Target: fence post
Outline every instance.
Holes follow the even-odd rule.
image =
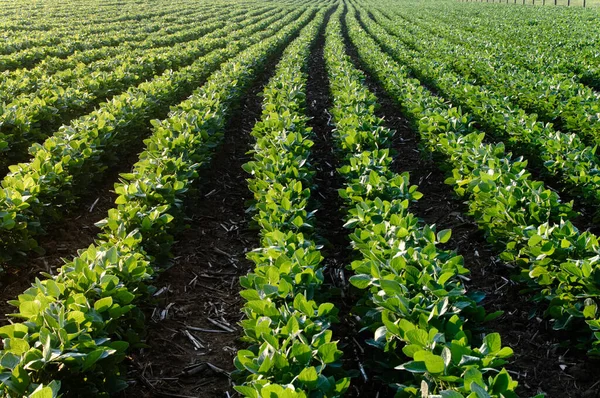
[[[586,0],[583,0],[583,6],[585,9],[586,5]]]

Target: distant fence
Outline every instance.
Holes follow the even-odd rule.
[[[461,2],[476,2],[499,3],[503,3],[510,4],[508,3],[519,4],[545,5],[566,6],[581,6],[586,7],[590,6],[590,0],[458,0]],[[600,3],[596,2],[592,0],[593,6],[598,6]]]

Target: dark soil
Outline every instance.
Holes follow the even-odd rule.
[[[40,277],[40,272],[55,274],[58,268],[77,255],[78,250],[86,248],[93,243],[100,230],[94,224],[107,216],[107,211],[114,206],[114,202],[117,196],[113,190],[120,173],[129,172],[138,158],[138,153],[144,148],[141,140],[132,147],[129,155],[121,160],[118,165],[111,168],[99,182],[91,187],[90,191],[80,198],[76,206],[68,210],[64,218],[52,226],[47,227],[47,234],[37,237],[39,245],[44,251],[43,256],[32,253],[27,257],[16,259],[13,264],[7,265],[5,273],[0,274],[0,326],[9,322],[5,314],[15,312],[15,308],[6,302],[15,298],[30,286],[36,277]]]
[[[316,171],[314,182],[313,198],[317,203],[316,223],[317,234],[323,241],[324,266],[327,278],[328,289],[326,299],[334,303],[340,311],[340,323],[332,327],[334,339],[339,340],[338,346],[343,352],[343,368],[355,376],[347,395],[353,397],[364,397],[375,396],[381,388],[380,382],[373,384],[370,378],[366,381],[361,377],[359,369],[364,362],[362,348],[357,345],[357,338],[360,327],[352,315],[352,306],[358,299],[349,288],[347,280],[350,275],[346,268],[354,258],[348,237],[350,230],[343,228],[346,211],[337,190],[344,186],[344,182],[337,170],[340,165],[335,152],[335,143],[332,135],[334,128],[329,111],[332,105],[327,72],[324,58],[325,26],[323,26],[312,49],[308,67],[307,94],[308,115],[312,118],[308,125],[314,130],[312,154],[311,161]],[[327,22],[334,9],[327,17]]]
[[[343,202],[338,193],[338,189],[342,188],[344,183],[337,170],[339,163],[335,153],[335,145],[332,135],[334,127],[328,110],[332,107],[328,79],[323,52],[325,41],[325,27],[334,9],[327,17],[314,45],[309,59],[306,95],[307,101],[307,112],[311,119],[308,124],[314,131],[312,154],[312,164],[315,170],[313,197],[317,203],[314,207],[318,209],[317,216],[317,233],[324,241],[323,255],[326,269],[336,273],[347,265],[351,256],[351,252],[347,236],[349,231],[343,228],[345,211],[342,210]]]
[[[4,314],[15,312],[14,308],[5,301],[13,299],[27,288],[41,272],[53,273],[66,262],[62,259],[69,260],[76,256],[79,249],[84,249],[94,242],[96,235],[101,231],[93,225],[107,216],[107,209],[113,208],[116,195],[113,191],[115,183],[121,173],[130,172],[134,163],[138,160],[139,154],[144,148],[143,139],[152,131],[149,123],[143,133],[143,137],[129,147],[119,152],[120,157],[108,161],[117,163],[111,165],[103,176],[99,176],[97,181],[88,182],[88,191],[79,197],[74,205],[65,208],[63,218],[45,227],[46,235],[36,236],[37,241],[45,253],[40,256],[30,253],[25,257],[12,260],[10,264],[2,264],[5,268],[5,272],[0,273],[0,325],[7,323],[7,319]],[[161,119],[167,116],[170,107],[166,105],[157,112],[156,117]],[[174,103],[178,103],[188,97],[192,90],[190,89],[182,93]]]
[[[247,201],[253,197],[246,184],[247,175],[241,166],[252,158],[248,153],[254,140],[250,135],[253,125],[261,117],[262,90],[274,71],[279,57],[270,60],[262,75],[252,86],[230,119],[225,131],[225,138],[208,168],[201,171],[195,194],[183,203],[189,228],[180,235],[173,248],[173,266],[160,275],[155,284],[157,292],[154,303],[150,303],[144,308],[148,322],[147,348],[132,355],[131,385],[122,396],[131,397],[220,397],[236,395],[228,376],[234,368],[233,359],[239,349],[244,348],[244,344],[238,341],[243,332],[237,323],[242,319],[243,300],[239,295],[239,278],[253,269],[253,263],[245,258],[246,253],[259,245],[257,231],[250,229],[250,215],[246,213]],[[221,328],[215,322],[225,326]]]
[[[586,358],[584,354],[559,347],[562,338],[552,331],[547,322],[537,317],[529,320],[529,314],[536,306],[528,296],[519,291],[524,287],[510,280],[513,270],[498,259],[496,253],[486,241],[483,233],[472,219],[466,216],[467,208],[454,194],[452,188],[444,183],[444,174],[431,158],[424,157],[419,145],[418,135],[403,116],[399,107],[371,77],[367,76],[366,84],[378,96],[381,106],[377,114],[386,119],[386,126],[397,131],[394,148],[397,152],[395,166],[398,172],[409,172],[413,183],[418,185],[424,197],[411,206],[413,213],[429,224],[436,224],[438,229],[451,228],[453,233],[446,247],[456,251],[464,257],[466,267],[471,270],[470,280],[467,284],[468,291],[481,291],[487,293],[483,305],[488,313],[500,310],[504,311],[504,315],[487,325],[489,331],[499,332],[503,339],[503,344],[512,348],[516,352],[507,367],[513,378],[519,381],[518,393],[524,397],[543,392],[549,397],[600,397],[597,379],[598,364]],[[346,34],[348,51],[357,67],[362,65],[355,49]]]
[[[512,145],[508,148],[517,156],[522,156],[529,161],[527,169],[531,174],[534,180],[542,181],[548,189],[558,193],[564,203],[572,201],[574,210],[581,214],[569,220],[581,231],[590,231],[595,234],[600,234],[600,227],[598,224],[598,212],[593,199],[587,200],[579,193],[571,193],[572,189],[555,176],[549,175],[548,171],[544,168],[542,159],[535,155],[537,149],[529,145]],[[496,134],[490,127],[484,126],[476,121],[473,125],[479,130],[487,133],[485,139],[486,143],[497,143]],[[438,90],[434,83],[429,79],[420,79],[422,85],[435,95],[443,97]],[[556,131],[565,131],[560,119],[553,120],[545,119],[538,115],[538,119],[545,122],[552,122]],[[404,43],[405,46],[417,51],[419,50],[409,43]],[[486,86],[480,81],[475,79],[475,84]],[[367,14],[370,19],[374,21],[373,15],[369,12]],[[418,79],[420,74],[413,72],[412,75]],[[460,74],[460,69],[454,68],[454,72]],[[430,32],[434,37],[439,34],[435,32]],[[528,109],[524,110],[530,113],[536,113]]]

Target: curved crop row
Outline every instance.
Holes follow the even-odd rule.
[[[80,72],[86,71],[88,74],[95,70],[111,71],[118,65],[118,60],[125,60],[135,57],[145,56],[144,52],[154,48],[162,47],[195,40],[216,29],[222,28],[225,24],[221,18],[240,18],[236,22],[241,22],[240,15],[245,14],[249,11],[241,7],[229,10],[219,15],[206,16],[201,26],[191,26],[178,21],[175,26],[168,24],[155,32],[147,35],[148,26],[141,30],[145,35],[140,34],[141,41],[124,41],[121,45],[113,47],[104,47],[87,51],[78,52],[66,58],[52,57],[30,69],[23,68],[12,71],[5,71],[0,77],[0,102],[10,102],[20,95],[38,91],[43,87],[51,84],[63,87],[67,87],[69,83],[82,75]]]
[[[558,195],[546,188],[542,182],[533,180],[521,158],[513,159],[504,150],[504,144],[489,145],[483,144],[484,134],[477,131],[470,122],[470,116],[447,104],[420,85],[419,81],[409,78],[405,67],[400,66],[380,49],[374,40],[363,32],[353,17],[349,23],[351,36],[364,62],[389,93],[396,99],[421,135],[423,141],[431,149],[445,156],[453,169],[447,183],[452,184],[457,194],[468,199],[469,213],[486,232],[489,241],[503,249],[502,258],[521,267],[521,279],[538,292],[534,299],[546,305],[545,315],[551,319],[553,328],[575,331],[581,335],[583,346],[590,348],[590,354],[600,354],[600,333],[591,333],[600,330],[600,317],[598,306],[599,289],[597,285],[599,241],[596,236],[588,232],[581,232],[568,221],[563,220],[574,214],[571,205],[562,203]]]
[[[111,47],[118,46],[125,42],[133,42],[143,40],[144,36],[134,30],[122,29],[115,32],[85,35],[82,33],[88,30],[90,25],[86,24],[84,27],[80,27],[77,32],[71,32],[68,40],[52,45],[29,48],[5,55],[0,55],[0,71],[11,70],[19,68],[29,68],[49,57],[57,57],[62,58],[67,57],[73,54],[77,51],[84,51],[108,46]],[[195,11],[189,10],[190,13]]]
[[[32,48],[52,46],[59,44],[66,40],[81,39],[86,39],[93,35],[109,34],[114,33],[125,28],[125,23],[110,23],[88,24],[83,31],[78,31],[74,38],[75,32],[72,26],[65,24],[56,27],[45,31],[39,30],[15,32],[0,45],[0,56],[8,55],[13,53]],[[160,29],[160,25],[155,23],[156,19],[149,18],[147,21],[147,28],[137,27],[131,30],[142,32],[145,31],[146,35],[151,34]],[[184,16],[190,13],[190,10],[179,10],[179,13]]]
[[[550,178],[558,177],[569,189],[571,193],[579,195],[599,209],[596,217],[600,216],[600,162],[595,153],[597,147],[589,147],[575,134],[567,134],[554,130],[552,126],[538,121],[537,115],[528,113],[507,101],[505,97],[483,87],[471,83],[466,79],[449,70],[450,59],[444,60],[428,54],[426,50],[422,53],[411,50],[398,43],[397,37],[387,34],[385,30],[401,33],[395,26],[379,19],[381,27],[366,17],[362,21],[367,31],[373,35],[381,46],[397,61],[409,67],[413,76],[436,89],[450,100],[470,113],[478,124],[497,140],[501,140],[510,148],[534,160],[536,165],[545,170],[545,174]],[[431,45],[427,39],[428,47],[437,47],[436,43]],[[377,16],[376,11],[371,12]]]
[[[467,396],[516,397],[514,390],[517,384],[502,367],[513,351],[502,346],[499,334],[493,333],[480,337],[469,330],[499,314],[485,315],[485,311],[467,293],[460,279],[469,272],[464,266],[462,257],[453,252],[442,250],[436,246],[450,239],[451,230],[436,231],[435,225],[423,225],[409,210],[409,204],[422,196],[414,185],[410,186],[408,173],[397,174],[391,170],[392,159],[389,152],[393,132],[383,126],[383,120],[374,115],[377,99],[364,85],[362,72],[355,69],[345,51],[340,21],[336,20],[328,28],[325,55],[333,100],[332,119],[336,127],[335,140],[343,163],[339,171],[346,182],[340,193],[347,206],[346,227],[351,230],[350,239],[359,257],[350,265],[355,274],[349,280],[354,286],[365,291],[358,307],[364,327],[374,333],[367,343],[382,350],[383,357],[377,356],[378,373],[386,373],[384,380],[394,386],[398,397],[458,397]]]
[[[174,10],[179,10],[183,9],[188,13],[194,12],[185,6],[190,4],[183,0],[169,2],[169,7],[159,8],[150,3],[143,4],[137,3],[112,3],[109,7],[104,3],[87,3],[85,8],[78,4],[70,3],[55,4],[51,7],[40,7],[39,3],[19,2],[9,2],[11,6],[2,4],[2,15],[6,17],[0,24],[0,29],[23,34],[27,31],[50,31],[65,25],[65,23],[71,23],[71,27],[76,30],[82,27],[88,27],[98,22],[108,24],[125,22],[140,21],[156,18],[170,18]],[[224,3],[216,3],[222,6]]]
[[[233,376],[242,384],[234,388],[245,397],[340,397],[348,387],[350,379],[338,376],[339,359],[342,353],[332,339],[331,323],[337,322],[337,311],[332,303],[320,302],[321,288],[324,279],[319,248],[311,238],[314,227],[314,213],[307,209],[310,200],[313,170],[310,165],[311,132],[305,112],[306,71],[311,48],[323,23],[327,9],[323,9],[286,50],[276,69],[275,75],[265,88],[262,119],[253,127],[252,135],[257,139],[253,149],[254,159],[243,167],[252,175],[248,186],[254,194],[254,202],[250,209],[254,212],[254,219],[261,228],[261,247],[249,253],[247,257],[255,263],[254,271],[241,279],[242,295],[246,300],[243,310],[247,318],[241,322],[244,332],[244,340],[252,344],[249,348],[238,352],[235,362],[237,370]]]
[[[88,8],[83,8],[79,4],[69,3],[56,3],[51,7],[44,7],[39,4],[18,1],[10,2],[3,2],[1,15],[5,17],[0,24],[0,30],[13,32],[17,38],[20,34],[24,35],[26,30],[48,32],[58,29],[72,28],[75,32],[78,28],[85,27],[93,32],[93,24],[116,24],[137,21],[161,19],[168,19],[173,15],[178,16],[178,12],[191,14],[198,9],[190,6],[185,0],[175,0],[162,7],[158,8],[149,3],[140,4],[126,3],[88,3]],[[219,2],[213,2],[205,8],[211,9],[219,6],[223,7],[227,3]],[[89,20],[82,20],[82,16],[89,16]],[[64,25],[69,22],[73,24],[69,26]]]
[[[141,314],[135,305],[149,290],[147,283],[154,271],[155,262],[153,256],[158,251],[169,250],[173,217],[180,214],[178,207],[182,196],[198,176],[198,168],[210,159],[211,153],[222,137],[224,124],[230,108],[238,100],[269,56],[279,51],[314,13],[307,12],[278,32],[271,28],[271,35],[244,51],[227,63],[187,100],[174,108],[167,119],[154,123],[154,131],[132,172],[124,175],[124,181],[116,185],[118,208],[109,211],[108,218],[99,223],[103,231],[96,243],[80,252],[79,256],[62,267],[58,275],[39,281],[12,303],[20,309],[16,316],[25,321],[0,328],[0,336],[4,338],[4,348],[0,353],[0,387],[6,397],[57,397],[60,392],[61,380],[71,388],[70,393],[80,396],[97,393],[95,386],[107,391],[117,391],[125,387],[119,367],[129,346],[135,347],[139,340]]]
[[[77,67],[66,73],[73,80],[65,85],[54,79],[55,75],[42,84],[38,92],[30,94],[25,94],[0,107],[0,149],[5,155],[0,163],[0,167],[5,168],[16,161],[23,161],[26,150],[32,143],[41,141],[52,131],[68,120],[89,111],[91,107],[110,97],[169,69],[178,69],[194,63],[197,59],[216,49],[224,47],[237,38],[236,33],[246,27],[250,27],[265,20],[274,22],[284,13],[281,11],[274,16],[269,14],[246,18],[243,23],[233,23],[221,28],[223,22],[219,21],[205,26],[204,37],[190,42],[178,43],[174,42],[167,48],[157,48],[139,53],[128,54],[106,62],[107,68],[95,71],[85,66]]]
[[[378,22],[392,33],[422,52],[435,51],[436,59],[443,59],[445,64],[477,84],[482,84],[492,89],[503,98],[507,98],[529,112],[534,112],[545,122],[558,122],[562,128],[578,135],[588,143],[600,143],[600,94],[576,81],[570,73],[541,73],[518,66],[518,60],[510,53],[497,53],[490,50],[491,44],[483,50],[471,45],[473,35],[463,36],[467,41],[457,44],[438,36],[433,41],[431,36],[439,31],[439,25],[430,24],[424,32],[413,24],[410,36],[405,34],[404,27],[408,27],[409,23],[399,23],[399,18],[389,22],[378,18]],[[392,28],[393,32],[387,28]]]
[[[594,11],[574,8],[529,8],[526,13],[527,23],[521,23],[525,15],[520,10],[509,7],[494,8],[482,7],[462,7],[420,7],[412,9],[394,7],[393,11],[407,20],[411,20],[420,25],[430,24],[438,32],[444,31],[444,24],[461,27],[448,37],[457,43],[468,43],[486,51],[490,51],[511,58],[517,66],[542,74],[564,74],[596,89],[600,88],[600,65],[598,61],[598,26]]]
[[[166,112],[169,106],[202,82],[223,62],[245,48],[270,36],[272,32],[299,16],[304,10],[298,10],[275,22],[266,20],[232,33],[239,40],[231,41],[226,48],[213,51],[177,72],[168,71],[151,81],[143,83],[112,99],[93,112],[74,121],[68,126],[64,126],[41,145],[35,144],[32,148],[33,159],[28,163],[23,163],[10,167],[11,173],[4,178],[0,192],[0,214],[2,218],[0,225],[0,259],[6,259],[20,251],[36,249],[35,235],[43,232],[43,228],[51,219],[60,217],[63,206],[73,202],[78,194],[84,191],[94,179],[102,175],[107,166],[115,162],[117,157],[127,149],[128,144],[138,141],[146,130],[149,120]]]
[[[167,20],[163,18],[157,27],[142,25],[139,35],[133,40],[123,42],[117,46],[101,47],[77,52],[67,57],[47,57],[38,64],[31,68],[21,68],[13,70],[6,70],[0,74],[0,84],[10,86],[13,80],[15,85],[20,80],[30,81],[35,87],[37,76],[49,76],[57,72],[75,67],[81,63],[86,64],[115,56],[121,52],[135,49],[159,47],[167,45],[173,42],[180,42],[195,38],[188,35],[194,33],[202,27],[191,27],[187,25],[180,25],[182,20],[175,18]],[[27,90],[27,87],[16,87],[12,90]],[[235,7],[236,12],[245,9],[242,7]],[[132,29],[128,32],[136,32],[136,29]],[[208,19],[213,14],[208,14]],[[248,16],[253,16],[251,12]],[[147,32],[148,28],[152,32]]]

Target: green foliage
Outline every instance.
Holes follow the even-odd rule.
[[[312,239],[314,212],[308,210],[314,172],[310,166],[311,129],[307,127],[306,106],[306,69],[311,48],[323,23],[328,7],[319,12],[317,16],[285,51],[273,77],[265,87],[262,117],[254,126],[252,134],[256,139],[252,152],[254,159],[243,167],[252,176],[247,182],[255,197],[249,209],[260,228],[261,246],[247,255],[255,264],[254,271],[241,278],[241,295],[246,301],[243,310],[247,318],[241,322],[244,332],[244,340],[250,344],[248,349],[239,351],[234,363],[237,369],[232,376],[237,383],[236,390],[245,397],[341,397],[349,385],[349,379],[340,370],[342,353],[332,339],[331,324],[337,322],[337,310],[332,303],[320,303],[321,289],[324,279],[320,249]]]
[[[49,222],[61,217],[64,206],[74,203],[79,195],[87,190],[92,182],[101,176],[108,166],[114,164],[130,144],[142,138],[151,119],[166,114],[171,104],[206,80],[212,71],[244,49],[269,37],[273,33],[267,27],[279,28],[299,16],[302,10],[297,10],[281,19],[276,15],[259,21],[231,33],[230,39],[208,40],[205,47],[195,47],[191,50],[193,63],[175,72],[168,70],[154,79],[132,88],[108,101],[91,113],[73,121],[69,126],[64,126],[42,144],[34,144],[30,150],[33,157],[31,162],[10,166],[11,173],[3,179],[0,195],[0,215],[2,219],[0,226],[0,259],[5,261],[22,252],[39,249],[35,237],[45,232],[44,228]],[[195,59],[198,55],[208,52],[205,56]],[[226,44],[225,48],[217,49]]]
[[[408,173],[397,175],[390,168],[391,160],[387,151],[392,133],[382,127],[383,121],[374,115],[375,98],[364,85],[362,73],[356,70],[346,55],[338,16],[328,28],[325,50],[325,55],[333,100],[332,116],[336,127],[336,145],[343,161],[339,171],[346,181],[346,189],[339,191],[348,206],[346,227],[352,230],[350,240],[359,257],[350,265],[354,273],[349,283],[365,292],[356,309],[365,328],[374,334],[367,343],[381,350],[384,356],[375,358],[374,370],[397,391],[396,397],[415,397],[462,396],[477,392],[483,396],[516,397],[514,390],[517,384],[502,367],[513,350],[501,346],[500,335],[493,333],[483,337],[480,348],[473,348],[474,340],[466,324],[477,325],[500,314],[488,314],[477,304],[479,299],[469,297],[460,279],[468,272],[461,257],[452,252],[441,250],[436,246],[448,242],[452,233],[448,230],[436,231],[435,226],[424,225],[408,211],[409,204],[423,196],[409,182]],[[356,31],[356,21],[348,16],[347,21],[351,37]],[[349,136],[362,139],[347,140]]]
[[[12,316],[23,321],[0,328],[0,335],[4,340],[4,348],[0,352],[0,390],[6,397],[41,396],[58,397],[60,385],[68,385],[68,393],[78,396],[113,393],[126,388],[121,365],[128,348],[139,346],[143,328],[143,315],[136,305],[150,290],[147,285],[157,264],[154,256],[168,252],[171,244],[175,217],[180,215],[177,209],[188,187],[197,177],[196,169],[210,160],[212,152],[222,139],[226,115],[257,75],[255,69],[264,65],[266,59],[281,49],[315,13],[301,9],[298,20],[278,31],[287,21],[264,31],[268,38],[250,47],[222,66],[191,97],[174,108],[167,119],[155,122],[152,136],[146,140],[146,148],[133,168],[116,187],[118,194],[117,207],[109,212],[109,217],[98,224],[103,229],[97,242],[61,268],[58,275],[39,281],[12,302],[20,311]]]
[[[64,122],[86,113],[94,106],[107,98],[124,91],[131,86],[145,81],[170,69],[178,69],[190,65],[198,58],[218,48],[225,47],[236,35],[238,30],[252,25],[265,16],[250,18],[242,10],[234,9],[231,17],[238,15],[232,22],[238,24],[225,27],[222,19],[230,16],[224,15],[214,16],[206,20],[204,25],[183,33],[179,32],[170,36],[158,38],[154,37],[146,41],[126,44],[119,54],[111,58],[96,60],[86,65],[80,61],[78,57],[74,57],[77,61],[61,66],[70,68],[48,75],[44,74],[42,70],[20,70],[13,74],[13,79],[6,80],[0,86],[0,101],[5,101],[0,118],[0,139],[3,157],[0,161],[0,168],[6,168],[16,161],[22,161],[25,157],[29,146],[44,139]],[[271,17],[273,23],[277,18]],[[245,23],[238,23],[245,19]]]
[[[471,115],[449,105],[422,86],[418,80],[410,78],[406,67],[398,65],[391,56],[383,52],[375,40],[359,29],[359,24],[352,15],[349,19],[350,35],[365,63],[390,94],[396,99],[421,135],[424,145],[430,150],[441,154],[452,169],[446,182],[453,185],[456,193],[468,199],[469,213],[486,233],[488,240],[502,250],[501,258],[521,266],[521,278],[536,291],[536,300],[545,305],[545,313],[555,329],[577,332],[583,347],[588,348],[591,355],[598,355],[600,346],[600,336],[597,332],[598,277],[595,270],[598,259],[598,238],[590,232],[581,232],[567,220],[576,215],[572,208],[572,203],[563,203],[557,193],[545,187],[543,183],[532,179],[522,158],[513,158],[505,150],[503,144],[485,144],[484,134],[479,132],[471,122]],[[373,29],[378,29],[362,14],[363,23]],[[377,35],[379,40],[384,40],[384,35]]]
[[[452,44],[443,40],[435,40],[413,28],[410,34],[397,17],[390,21],[373,9],[377,23],[364,19],[368,31],[374,35],[385,50],[392,54],[395,60],[410,67],[412,74],[431,87],[437,90],[456,105],[469,112],[478,124],[496,139],[502,141],[510,148],[534,161],[534,165],[542,169],[548,178],[559,176],[561,180],[571,191],[572,195],[580,195],[593,206],[600,206],[600,169],[595,146],[587,146],[586,142],[599,142],[600,125],[597,120],[599,96],[590,89],[576,83],[565,93],[570,84],[562,80],[546,82],[552,78],[539,81],[538,74],[524,82],[520,72],[504,75],[499,70],[501,66],[493,68],[479,59],[479,52],[470,53],[464,50],[460,51],[462,62],[457,61],[456,51],[448,52]],[[580,126],[569,128],[575,133],[567,134],[555,130],[551,124],[545,124],[538,120],[538,115],[527,112],[506,98],[514,99],[519,104],[523,104],[523,97],[532,96],[532,102],[548,106],[554,113],[543,118],[548,121],[556,120],[559,115],[577,115],[591,126],[587,130]],[[571,104],[590,104],[587,109],[568,110],[558,104],[547,101],[548,95],[537,91],[541,85],[546,85],[548,91],[559,91],[564,99]],[[473,64],[479,67],[476,78],[466,78],[465,74],[473,73]],[[477,79],[493,83],[493,90],[483,85]],[[506,59],[502,58],[502,65],[513,66]],[[532,109],[531,105],[524,104],[524,109]],[[510,84],[516,86],[510,91]],[[460,62],[461,68],[455,67]]]

